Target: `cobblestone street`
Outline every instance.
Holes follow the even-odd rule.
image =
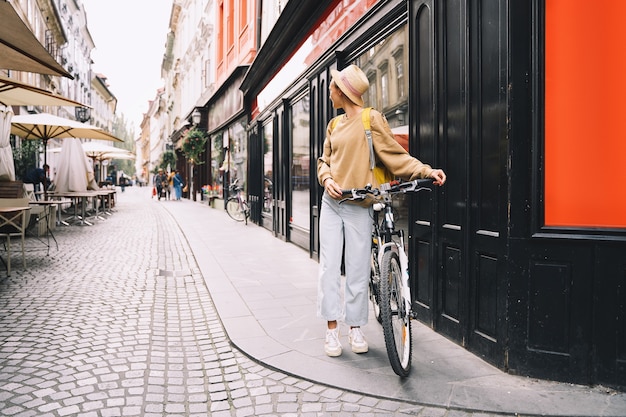
[[[3,271],[0,286],[0,415],[21,417],[72,416],[90,417],[135,416],[399,416],[475,416],[482,415],[366,396],[306,381],[260,365],[232,347],[186,240],[171,215],[159,204],[149,198],[146,189],[133,187],[118,195],[117,212],[92,226],[61,227],[54,231],[60,250],[52,247],[48,257],[42,243],[32,238],[27,239],[27,270],[22,269],[19,254],[13,254],[14,270],[10,278]]]

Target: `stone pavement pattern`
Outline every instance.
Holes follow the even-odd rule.
[[[0,415],[21,417],[76,416],[86,417],[139,416],[366,416],[485,417],[499,414],[474,413],[367,396],[292,377],[283,372],[259,365],[231,345],[186,239],[171,216],[160,203],[150,199],[148,189],[132,187],[119,194],[116,214],[91,226],[62,227],[55,231],[60,250],[51,249],[49,257],[36,240],[30,239],[26,270],[16,266],[11,277],[0,271]],[[168,202],[164,204],[195,204],[187,202]]]

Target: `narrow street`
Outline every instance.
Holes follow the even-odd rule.
[[[12,255],[14,270],[9,278],[4,271],[0,278],[0,416],[73,416],[89,417],[136,416],[422,416],[463,417],[497,415],[426,406],[359,394],[293,377],[282,371],[265,367],[246,356],[231,345],[188,242],[165,205],[175,212],[175,204],[192,205],[200,203],[152,200],[149,188],[130,187],[118,194],[116,212],[105,220],[97,220],[94,226],[59,226],[54,231],[59,248],[52,247],[48,257],[43,243],[28,237],[27,268],[23,270],[19,252]]]

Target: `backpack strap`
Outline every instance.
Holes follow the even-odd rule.
[[[341,116],[335,116],[331,121],[331,126],[330,124],[331,129],[331,133],[333,129],[334,130],[339,121]]]
[[[365,132],[366,138],[367,138],[370,151],[370,170],[373,170],[375,166],[375,157],[373,145],[373,141],[371,129],[370,115],[371,107],[363,108],[362,115],[362,120]]]

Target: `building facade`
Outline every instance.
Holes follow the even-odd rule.
[[[256,0],[235,1],[231,0],[215,0],[214,46],[215,74],[214,91],[209,91],[204,102],[197,109],[200,114],[200,126],[207,134],[208,138],[205,153],[205,163],[199,166],[195,177],[194,190],[205,190],[200,198],[208,197],[219,206],[228,195],[228,185],[236,179],[245,189],[247,180],[247,170],[248,158],[246,129],[248,120],[244,110],[243,95],[239,88],[245,72],[256,56],[258,23],[256,18],[258,5]]]
[[[92,109],[89,123],[105,130],[109,132],[113,132],[113,123],[115,116],[117,104],[117,99],[110,89],[106,77],[102,74],[95,74],[92,79],[91,88],[91,105]]]
[[[327,122],[335,115],[328,98],[329,70],[355,63],[364,69],[372,85],[364,101],[384,112],[393,128],[408,124],[410,152],[425,162],[446,169],[449,181],[429,198],[407,199],[399,210],[406,214],[414,301],[412,306],[420,321],[509,373],[588,384],[626,385],[626,305],[623,301],[626,270],[626,212],[623,198],[601,188],[618,186],[625,175],[614,155],[624,155],[618,119],[611,107],[624,87],[624,80],[607,64],[606,46],[624,39],[624,30],[614,17],[624,12],[621,3],[607,0],[594,12],[597,37],[582,39],[575,29],[580,22],[588,23],[582,1],[539,0],[518,2],[412,0],[406,1],[337,1],[288,3],[241,84],[249,120],[248,193],[256,223],[318,256],[318,209],[322,189],[315,180],[316,159],[321,153]],[[606,186],[599,187],[586,180],[573,181],[589,158],[610,175]],[[602,126],[603,149],[590,154],[585,137],[600,133],[594,126]],[[575,52],[581,45],[596,61],[582,65]],[[272,202],[267,209],[267,176],[273,181]],[[587,111],[589,100],[601,104],[602,110]],[[579,79],[594,80],[593,87],[580,86]],[[594,91],[614,91],[600,97]]]
[[[420,321],[501,369],[511,373],[578,383],[626,387],[626,305],[623,301],[626,271],[626,201],[616,190],[624,177],[622,129],[615,109],[625,86],[622,61],[607,63],[607,51],[626,36],[616,17],[626,12],[621,2],[602,0],[591,24],[582,0],[480,1],[458,0],[360,0],[250,1],[216,0],[213,33],[214,88],[205,91],[207,101],[196,106],[200,113],[198,125],[207,131],[207,163],[197,167],[195,190],[208,185],[215,198],[210,200],[216,206],[227,194],[227,184],[236,179],[245,186],[254,222],[317,257],[319,241],[318,218],[322,189],[316,181],[316,161],[321,152],[328,121],[335,115],[329,99],[330,70],[357,63],[371,80],[365,103],[384,113],[392,128],[406,132],[408,151],[423,161],[446,170],[449,182],[426,198],[405,198],[398,207],[399,218],[408,232],[414,313]],[[179,122],[170,124],[170,135],[183,136],[181,128],[191,125],[192,108],[176,111]],[[597,185],[598,178],[584,167],[602,167],[604,185]],[[593,39],[580,33],[581,22],[595,30]],[[602,146],[591,151],[588,140],[600,136]],[[580,47],[594,59],[580,61]],[[181,71],[172,80],[192,74]]]
[[[46,75],[16,71],[3,71],[3,74],[24,82],[85,104],[87,107],[23,106],[14,109],[15,114],[44,112],[83,122],[92,123],[111,132],[116,110],[116,100],[106,83],[106,76],[96,75],[92,72],[91,52],[96,47],[89,31],[86,12],[81,1],[52,0],[48,1],[32,0],[20,0],[11,3],[16,12],[46,49],[67,71],[73,78]],[[53,174],[55,171],[55,157],[47,158]],[[56,140],[51,140],[47,147],[51,149],[61,145]],[[43,164],[44,156],[40,155],[38,166]],[[19,137],[15,142],[15,146],[20,146]]]
[[[182,145],[186,132],[195,127],[206,131],[206,121],[194,121],[192,116],[207,100],[215,90],[215,63],[214,48],[215,2],[211,0],[173,1],[165,53],[161,68],[162,74],[165,81],[165,98],[168,111],[168,149],[175,152],[177,160],[175,168],[179,170],[189,188],[187,195],[194,199],[198,198],[204,180],[202,176],[202,166],[207,163],[207,151],[203,156],[203,161],[189,161],[182,151]]]

